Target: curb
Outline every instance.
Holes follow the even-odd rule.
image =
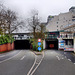
[[[42,52],[32,51],[34,54],[38,55],[42,55],[43,54],[43,50]]]

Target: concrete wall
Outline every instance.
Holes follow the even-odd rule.
[[[46,27],[46,30],[49,31],[58,31],[62,30],[63,27],[70,24],[75,24],[75,21],[72,21],[72,19],[75,19],[75,18],[72,17],[75,16],[75,13],[71,12],[66,12],[68,13],[62,13],[58,15],[54,16],[55,17],[51,19],[48,23]]]
[[[43,44],[43,49],[45,49],[45,46],[46,44],[44,39]]]
[[[74,54],[75,52],[75,36],[74,38]]]

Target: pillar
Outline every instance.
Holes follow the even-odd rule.
[[[74,54],[75,52],[75,36],[74,38]]]
[[[45,39],[43,42],[43,49],[45,49]]]

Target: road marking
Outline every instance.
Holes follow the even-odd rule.
[[[61,59],[57,56],[56,56],[59,61]]]
[[[11,51],[6,53],[0,54],[0,58],[1,57],[7,56],[14,53],[16,51],[14,50]]]
[[[22,50],[20,52],[13,56],[9,58],[2,61],[0,61],[0,63],[4,62],[11,59],[19,54]]]
[[[34,54],[35,58],[35,60],[31,68],[27,74],[27,75],[31,75],[30,74],[36,63],[36,57],[35,53],[31,52]]]
[[[64,54],[66,54],[65,51]]]
[[[70,59],[67,60],[72,61]]]
[[[35,68],[30,75],[34,75],[33,74],[39,66],[41,63],[44,57],[44,53],[43,51],[43,56],[39,63],[38,64]]]
[[[23,60],[26,56],[25,55],[19,60]]]
[[[62,59],[64,59],[63,57]]]
[[[35,63],[38,64],[40,63]]]
[[[75,66],[75,63],[74,64]]]
[[[66,55],[65,58],[67,58]]]

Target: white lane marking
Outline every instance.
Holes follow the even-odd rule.
[[[75,63],[74,64],[75,66]]]
[[[65,58],[67,58],[66,55]]]
[[[44,53],[43,51],[43,56],[39,63],[38,64],[35,68],[30,75],[34,75],[33,74],[39,66],[41,63],[44,57]]]
[[[65,51],[64,54],[66,54]]]
[[[6,55],[1,55],[0,57],[4,57]]]
[[[59,61],[61,59],[57,56],[56,56]]]
[[[0,54],[0,57],[8,56],[9,55],[15,53],[15,50],[13,50],[11,51],[6,53]]]
[[[72,61],[70,59],[67,60]]]
[[[25,55],[19,60],[23,60],[26,56]]]
[[[22,50],[20,52],[13,56],[9,58],[2,61],[0,61],[0,63],[4,62],[11,59],[19,54]]]
[[[64,59],[63,57],[62,59]]]
[[[27,75],[31,75],[30,74],[36,63],[36,57],[35,53],[31,52],[34,54],[35,58],[35,60],[32,66],[27,74]]]

